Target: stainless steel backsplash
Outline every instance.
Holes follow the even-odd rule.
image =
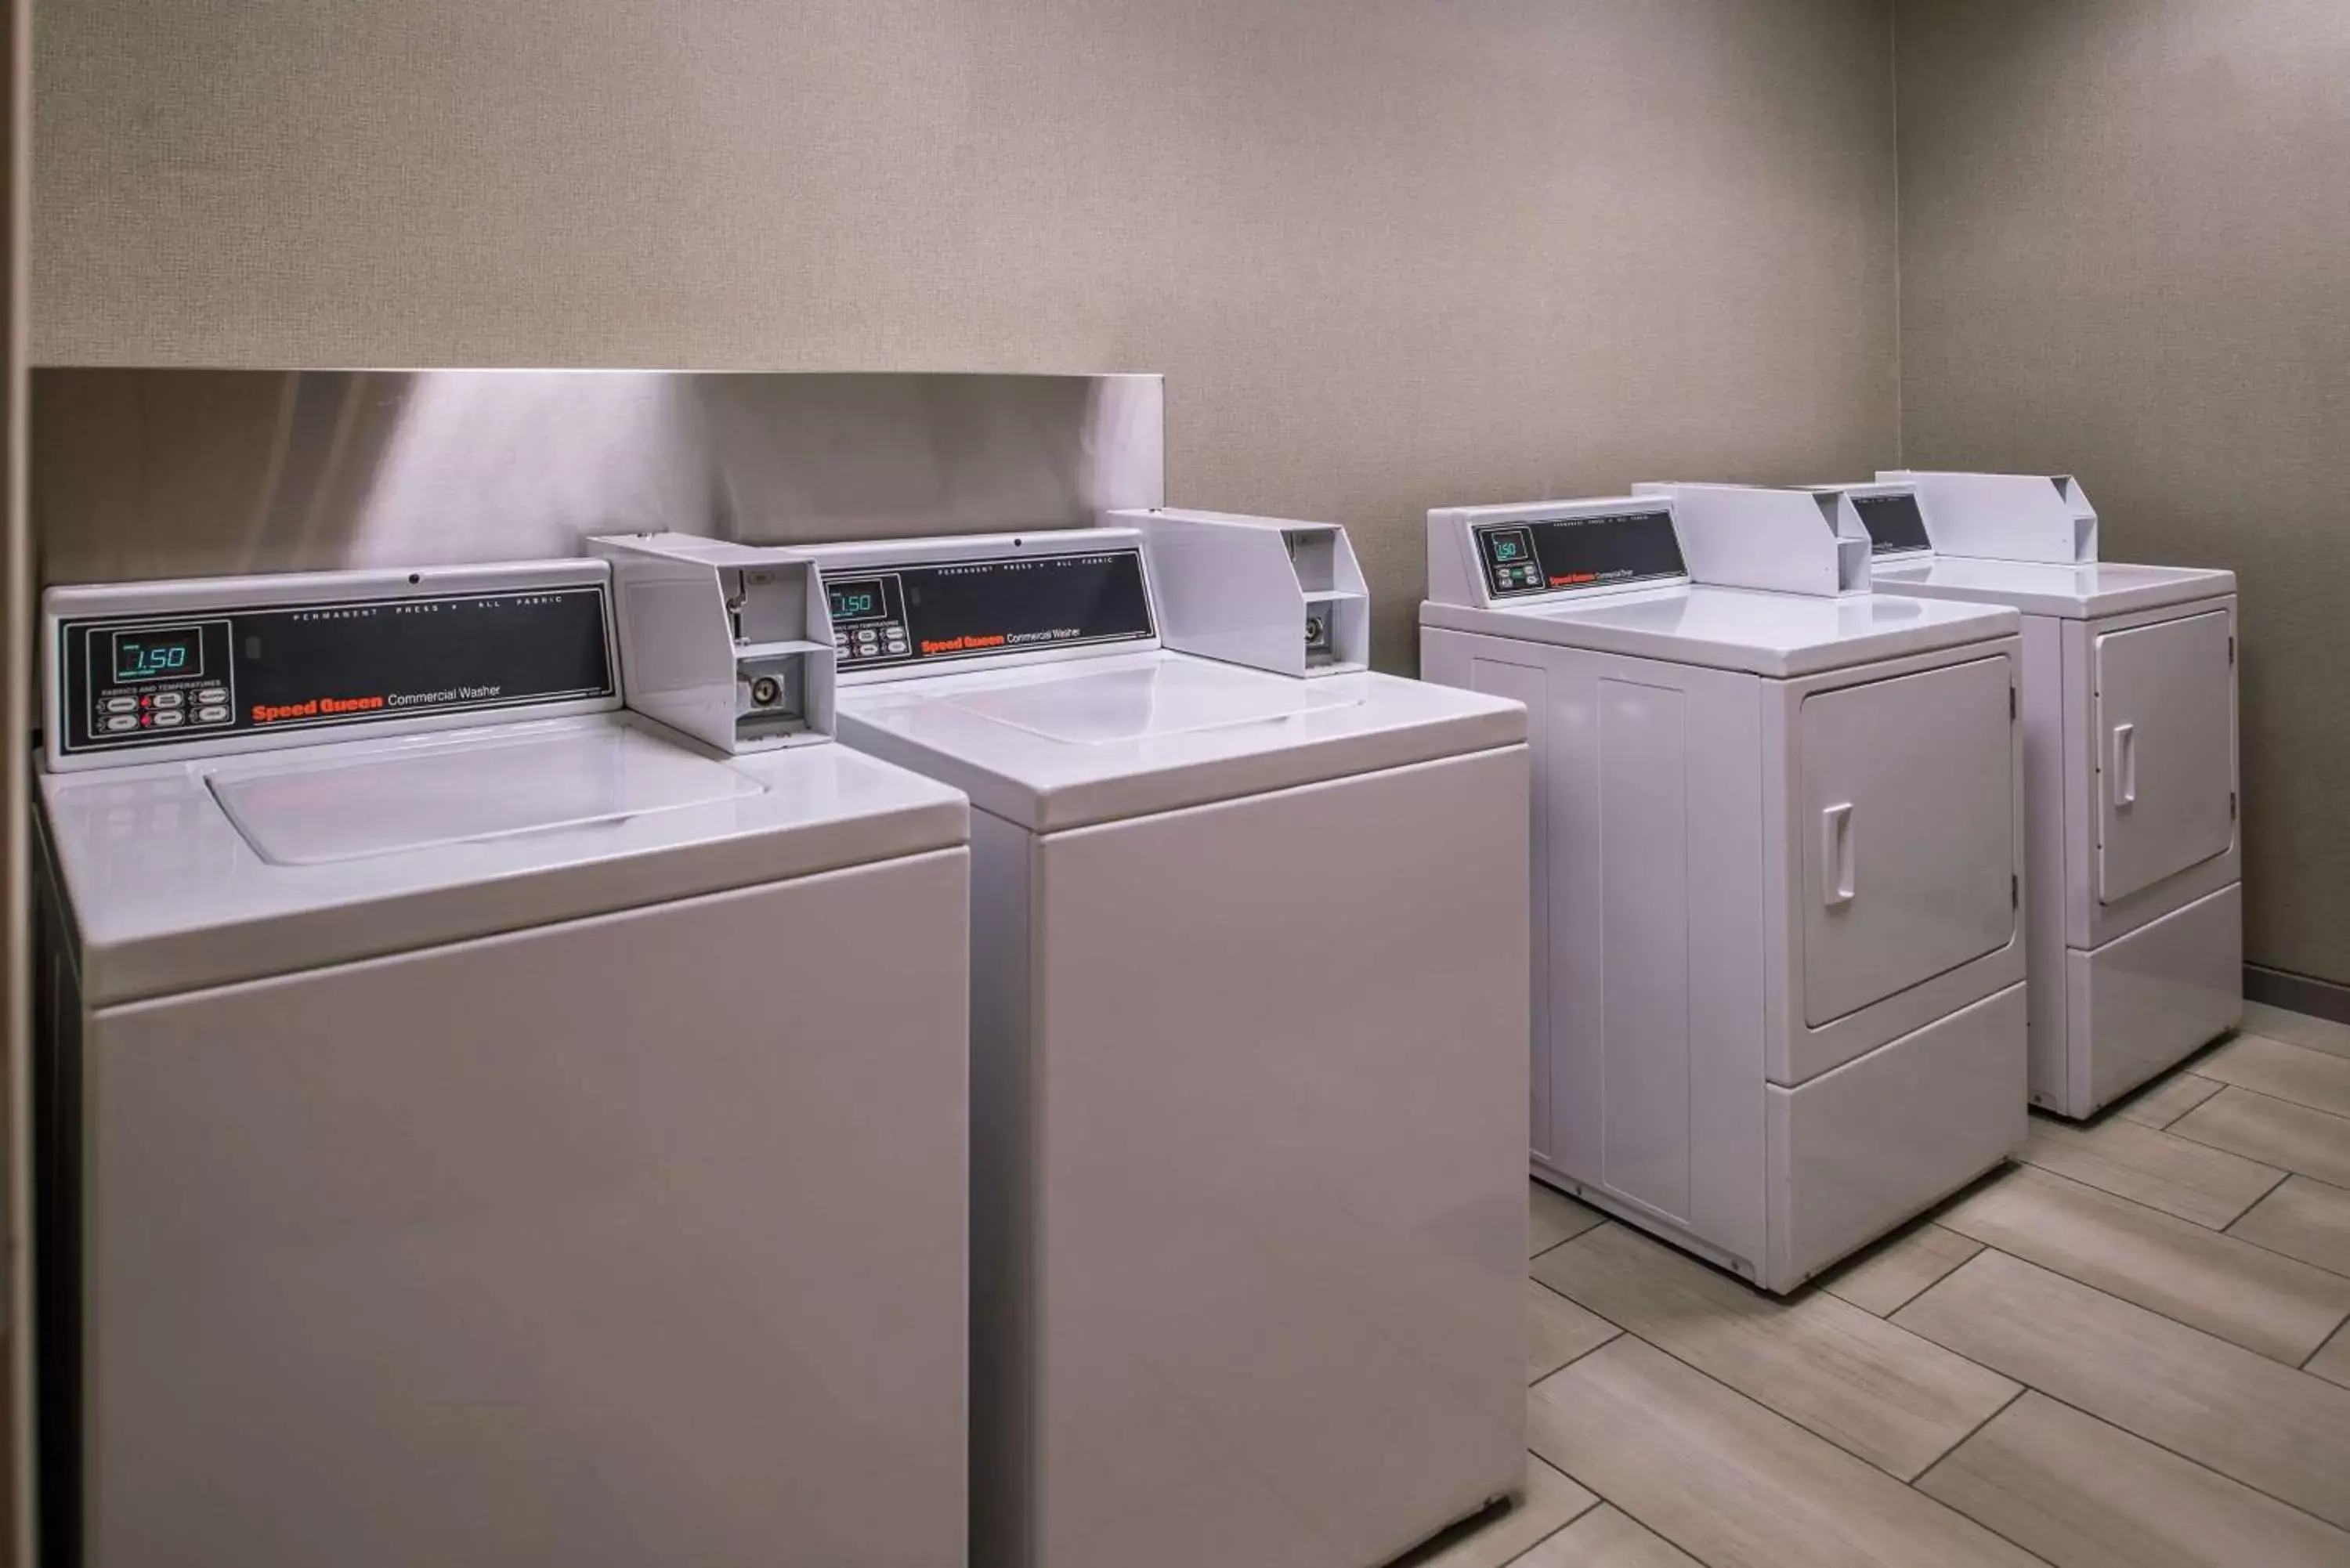
[[[34,528],[43,584],[360,566],[414,566],[573,555],[589,535],[663,528],[765,542],[797,542],[1085,525],[1097,510],[1163,503],[1163,388],[1157,375],[727,373],[619,370],[293,370],[48,368],[32,373],[30,483]]]

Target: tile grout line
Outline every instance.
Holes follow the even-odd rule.
[[[2196,1104],[2179,1111],[2152,1130],[2168,1132],[2175,1123],[2193,1112],[2226,1086],[2220,1081],[2189,1071],[2175,1073],[2162,1081],[2166,1084],[2175,1082],[2180,1077],[2191,1077],[2215,1085],[2212,1094],[2202,1096]]]
[[[1958,1443],[1954,1444],[1913,1480],[1903,1484],[1928,1501],[1936,1503],[1966,1519],[1993,1537],[2008,1543],[2032,1561],[2054,1568],[2058,1566],[2020,1541],[1955,1504],[1935,1497],[1922,1487],[1921,1481],[1999,1417],[2026,1396],[2042,1392],[2018,1379],[2011,1379],[2018,1384],[2017,1392]]]
[[[1925,1339],[1949,1353],[1973,1365],[2021,1384],[2031,1391],[2076,1412],[2084,1416],[2147,1443],[2185,1462],[2209,1471],[2272,1501],[2307,1515],[2338,1530],[2345,1530],[2346,1533],[2350,1533],[2350,1528],[2333,1524],[2331,1521],[2326,1521],[2308,1510],[2280,1497],[2255,1484],[2219,1469],[2216,1467],[2179,1451],[2167,1444],[2118,1420],[2110,1420],[2060,1397],[2047,1389],[2014,1377],[1993,1367],[1967,1356],[1962,1353],[1924,1334],[1920,1331],[1912,1329],[1910,1332]],[[2148,1312],[2161,1318],[2164,1314],[2153,1313],[2153,1309],[2146,1308],[2092,1285],[2084,1284],[2054,1271],[1999,1249],[1986,1244],[1982,1252],[1977,1254],[1978,1259],[1986,1253],[1994,1253],[2029,1267],[2038,1269],[2097,1294],[2102,1295],[2126,1306],[2137,1307],[2137,1310]],[[2245,1350],[2247,1354],[2258,1355],[2261,1353],[2249,1351],[2246,1347],[2234,1345],[2231,1342],[2190,1324],[2179,1324],[2192,1332],[2212,1340],[2216,1343],[2241,1350]],[[2332,1384],[2327,1380],[2302,1371],[2299,1375],[2310,1377],[2313,1382],[2330,1387],[2340,1387],[2341,1386]],[[2274,1362],[2274,1358],[2262,1356],[2262,1360],[2268,1360],[2278,1366],[2286,1366],[2282,1362]],[[1954,1276],[1960,1271],[1954,1270],[1950,1275],[1946,1275],[1945,1280]],[[2299,1368],[2288,1366],[2285,1369],[2300,1372]],[[2164,1321],[2178,1322],[2166,1317]],[[1969,1263],[1974,1262],[1975,1259],[1970,1259]],[[1943,1282],[1937,1282],[1938,1288]],[[1942,1462],[1938,1459],[1937,1464]]]
[[[1834,1451],[1859,1463],[1871,1472],[1893,1480],[1896,1485],[1914,1492],[1924,1501],[1935,1507],[1949,1512],[2002,1541],[2009,1539],[1951,1505],[1923,1491],[1917,1487],[1914,1480],[1903,1478],[1860,1456],[1773,1407],[1769,1404],[1730,1385],[1703,1369],[1693,1366],[1669,1350],[1628,1329],[1623,1329],[1617,1338],[1628,1337],[1665,1356],[1724,1391],[1734,1398],[1753,1406],[1776,1420],[1783,1422],[1807,1436],[1822,1443]],[[1662,1540],[1667,1542],[1699,1562],[1714,1568],[1713,1561],[1648,1520],[1644,1519],[1626,1503],[1603,1492],[1596,1487],[1558,1466],[1552,1466],[1568,1475],[1586,1490],[1625,1514]],[[2029,1385],[1990,1368],[1981,1368],[2017,1385],[2016,1392],[2002,1403],[2000,1409],[2003,1410],[2027,1391],[2033,1391]],[[1979,1368],[1981,1365],[1972,1361],[1914,1331],[1904,1330],[1915,1337]],[[2048,1560],[2011,1541],[2012,1545],[2037,1563],[2046,1563]],[[1955,1445],[1919,1471],[1921,1478],[1959,1445]],[[1991,1418],[1994,1418],[1999,1411],[1994,1411],[1992,1416],[1976,1428],[1977,1432]],[[1544,1458],[1537,1453],[1536,1458]]]
[[[1912,1478],[1906,1478],[1870,1459],[1853,1450],[1841,1442],[1813,1428],[1761,1398],[1739,1388],[1704,1368],[1694,1364],[1668,1347],[1648,1339],[1636,1331],[1619,1326],[1619,1337],[1628,1336],[1737,1397],[1755,1405],[1775,1417],[1816,1438],[1841,1453],[1863,1464],[1872,1470],[1887,1477],[1899,1484],[1907,1486],[1912,1484]],[[1877,1320],[1908,1335],[1912,1338],[2009,1382],[2017,1384],[2019,1394],[2024,1386],[2021,1381],[1975,1362],[1905,1326],[1891,1324],[1889,1318]],[[1939,1455],[1936,1459],[1929,1461],[1925,1468],[1929,1469],[1933,1463],[1939,1462]],[[2012,1402],[2013,1395],[2005,1402]],[[1855,1307],[1856,1311],[1866,1311]]]
[[[2289,1106],[2300,1111],[2345,1124],[2350,1128],[2350,1116],[2280,1096],[2270,1094],[2241,1085],[2211,1079],[2221,1084],[2222,1092],[2231,1091]],[[2237,1153],[2239,1158],[2249,1159],[2252,1158],[2193,1137],[2189,1133],[2178,1132],[2174,1135],[2207,1147],[2221,1148],[2221,1152]],[[2178,1118],[2183,1121],[2220,1097],[2214,1094]],[[2292,1174],[2312,1175],[2304,1171],[2288,1171]],[[2311,1176],[2311,1179],[2324,1180],[2322,1177]],[[2266,1164],[2266,1160],[2253,1160],[2254,1163]],[[2350,1131],[2345,1131],[2345,1137],[2350,1139]]]
[[[2274,1179],[2240,1210],[2224,1225],[2213,1226],[2188,1216],[2177,1214],[2138,1199],[2085,1180],[2055,1167],[2045,1165],[2021,1155],[2010,1156],[2010,1163],[2061,1179],[2157,1213],[2164,1214],[2215,1234],[2228,1234],[2228,1229],[2296,1173],[2289,1169],[2280,1169],[2262,1161],[2193,1139],[2182,1137],[2178,1140],[2212,1152],[2226,1154],[2274,1173]],[[2108,1163],[2162,1182],[2169,1179],[2108,1159]],[[2178,1186],[2186,1187],[2186,1182],[2173,1182]]]
[[[2350,1324],[2350,1313],[2345,1313],[2344,1319],[2335,1325],[2311,1353],[2297,1365],[2296,1369],[2323,1382],[2332,1381],[2308,1370],[2310,1363],[2315,1360],[2342,1331],[2345,1324]]]
[[[2218,1341],[2262,1356],[2265,1359],[2280,1365],[2297,1368],[2300,1364],[2284,1362],[2281,1358],[2239,1343],[2199,1324],[2189,1323],[2158,1308],[2136,1301],[2087,1281],[2082,1280],[2058,1267],[2036,1262],[2019,1253],[2012,1252],[1970,1235],[1967,1239],[1978,1241],[1985,1251],[1999,1251],[2002,1255],[2040,1269],[2083,1288],[2094,1291],[2111,1299],[2148,1313]],[[2224,1231],[2210,1231],[2208,1227],[2196,1227],[2206,1235],[2223,1236],[2241,1244],[2271,1256],[2280,1258],[2301,1266],[2315,1270],[2332,1279],[2350,1278],[2350,1276],[2343,1276],[2323,1267],[2261,1245],[2245,1238],[2236,1237]],[[2156,1209],[2119,1194],[2110,1193],[2088,1184],[2053,1171],[2046,1171],[2038,1167],[2031,1167],[2042,1174],[2116,1200],[2183,1223],[2193,1224],[2174,1215],[2168,1215],[2166,1211]],[[1958,1271],[1954,1269],[1942,1277],[1945,1281]],[[1943,1282],[1938,1280],[1935,1283],[1939,1285]]]
[[[2263,1360],[2291,1370],[2298,1370],[2305,1363],[2290,1363],[2238,1343],[2200,1325],[2186,1322],[2157,1308],[2132,1300],[2103,1287],[2085,1281],[2079,1280],[2061,1270],[1994,1246],[1984,1242],[1984,1251],[1994,1252],[2012,1261],[2034,1268],[2061,1279],[2069,1283],[2104,1297],[2109,1300],[2147,1314],[2199,1334],[2216,1343],[2244,1353],[2259,1356]],[[2322,1349],[2325,1341],[2321,1341],[2318,1348]],[[2327,1337],[2330,1338],[2334,1330],[2329,1330]],[[1985,1369],[1996,1371],[1996,1367]],[[1950,1351],[1954,1355],[1960,1353]],[[1948,1351],[1950,1346],[1941,1346]],[[2280,1257],[2284,1254],[2272,1254]],[[2313,1357],[2316,1352],[2312,1351]],[[1939,1345],[1939,1341],[1932,1342]],[[1912,1333],[1918,1332],[1912,1329]],[[2267,1249],[2257,1249],[2263,1251]]]
[[[2250,1237],[2238,1235],[2231,1230],[2216,1232],[2274,1256],[2284,1258],[2319,1271],[2335,1278],[2350,1282],[2350,1275],[2325,1264],[2318,1263],[2271,1246]],[[2318,1179],[2303,1177],[2303,1179],[2314,1181]],[[2297,1176],[2302,1173],[2291,1173]],[[2239,1216],[2240,1222],[2243,1216]]]
[[[2007,1377],[2016,1385],[2015,1392],[2004,1400],[1993,1410],[1946,1448],[1918,1471],[1918,1475],[1904,1483],[1923,1492],[1922,1480],[2028,1393],[2039,1392],[2029,1384],[2018,1378]],[[2008,1375],[1996,1374],[2004,1377]]]
[[[1581,1520],[1607,1501],[1596,1490],[1586,1485],[1529,1448],[1527,1451],[1529,1459],[1567,1480],[1588,1496],[1593,1501],[1571,1513],[1521,1552],[1513,1554],[1501,1564],[1501,1568],[1521,1562],[1577,1521]]]
[[[2231,1475],[2119,1422],[2107,1418],[2038,1386],[2027,1385],[2029,1391],[2082,1417],[2149,1446],[2199,1470],[2298,1513],[2329,1529],[2350,1534],[2348,1530],[2255,1484]]]
[[[1840,1294],[1830,1286],[1820,1283],[1817,1277],[1807,1282],[1811,1287],[1882,1320],[1889,1324],[1893,1315],[1942,1282],[1973,1258],[1970,1256],[1957,1263],[1881,1313],[1877,1313]],[[1950,1233],[1974,1244],[1979,1251],[1989,1245],[1952,1230]],[[1939,1220],[1929,1217],[1921,1217],[1924,1224],[1949,1231],[1948,1226],[1941,1226]],[[1939,1206],[1937,1210],[1929,1211],[1929,1214],[1940,1211]],[[1840,1263],[1835,1266],[1840,1269],[1844,1265]]]

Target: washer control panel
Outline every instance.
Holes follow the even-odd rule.
[[[315,598],[293,593],[290,602],[202,602],[201,584],[51,591],[47,619],[51,628],[50,753],[53,760],[218,738],[230,739],[523,705],[614,699],[617,693],[606,583],[573,580],[511,589],[432,592],[429,586],[347,597],[332,596],[332,579],[307,580],[328,591]],[[183,607],[141,612],[140,600],[152,597]],[[238,579],[234,586],[250,590],[268,579]]]
[[[834,648],[843,672],[935,660],[1151,639],[1157,635],[1139,548],[1126,546],[958,560],[825,568],[824,576]]]

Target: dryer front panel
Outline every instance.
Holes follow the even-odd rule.
[[[2229,849],[2235,838],[2235,695],[2231,618],[2226,610],[2212,611],[2105,633],[2094,639],[2093,664],[2097,821],[2097,897],[2110,905]]]
[[[2018,918],[2011,659],[2002,655],[1869,683],[1813,693],[1803,701],[1796,731],[1802,794],[1797,821],[1804,879],[1801,899],[1805,1022],[1816,1028],[1998,950],[2010,942]]]

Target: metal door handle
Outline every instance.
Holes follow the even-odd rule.
[[[1825,907],[1834,909],[1851,903],[1855,896],[1855,860],[1852,830],[1853,805],[1847,802],[1825,808],[1821,821],[1822,874]]]
[[[2115,726],[2113,732],[2113,774],[2112,793],[2116,809],[2125,809],[2134,805],[2137,795],[2135,734],[2133,723],[2122,723]]]

